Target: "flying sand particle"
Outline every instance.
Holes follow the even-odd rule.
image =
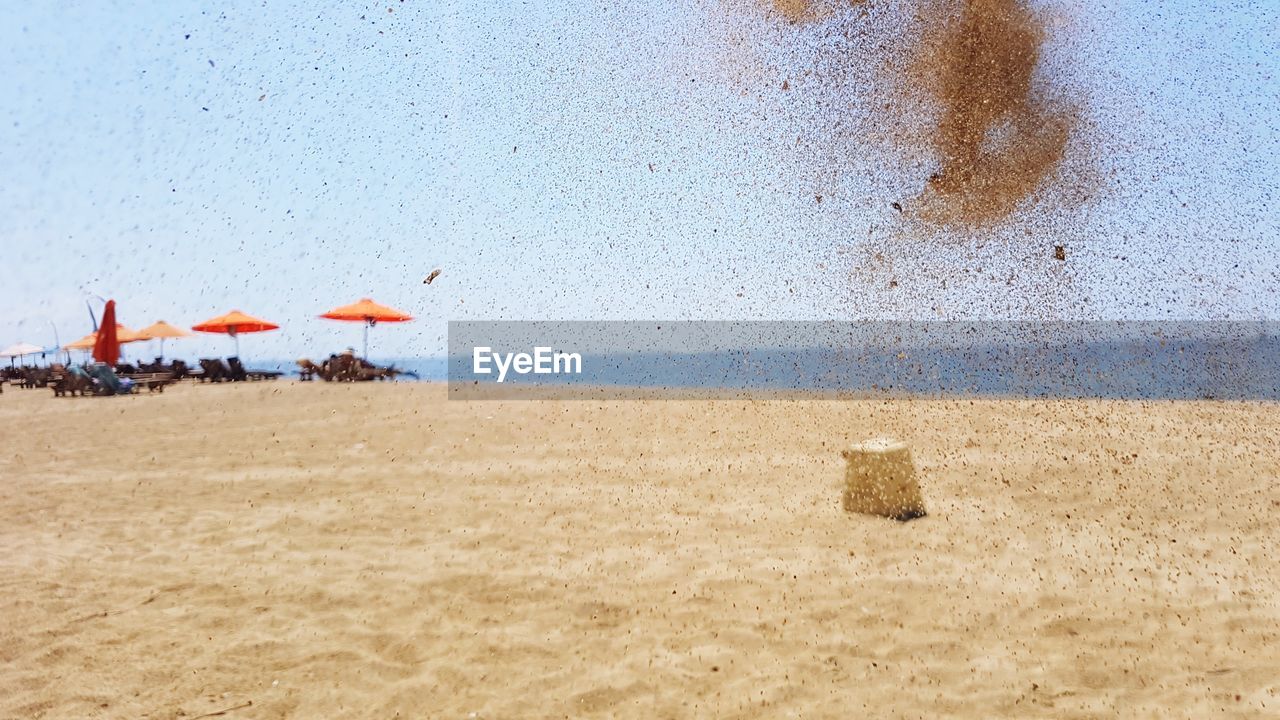
[[[1044,25],[1029,9],[1023,0],[961,0],[958,15],[939,20],[918,49],[916,79],[941,110],[930,137],[940,167],[928,182],[925,194],[934,193],[941,202],[930,207],[935,219],[977,225],[1007,217],[1051,178],[1062,162],[1076,121],[1075,115],[1047,90],[1048,79],[1035,76],[1045,35]]]
[[[825,0],[773,0],[772,9],[794,26],[827,21],[858,6],[857,13],[838,23],[840,42],[824,46],[824,72],[835,89],[847,74],[871,66],[899,69],[872,93],[877,99],[861,98],[854,103],[824,102],[821,123],[838,129],[859,113],[868,114],[870,124],[880,129],[910,128],[906,131],[885,130],[881,135],[892,152],[903,158],[915,157],[921,146],[928,149],[932,165],[918,179],[920,217],[940,225],[986,226],[1030,208],[1045,190],[1063,190],[1069,202],[1083,203],[1089,193],[1054,186],[1070,182],[1060,171],[1070,149],[1087,156],[1091,149],[1077,131],[1079,115],[1060,83],[1042,70],[1041,53],[1047,34],[1046,23],[1022,0],[919,0],[901,5]],[[884,27],[863,23],[869,7],[892,15],[892,23]],[[898,38],[881,37],[888,27],[900,33]],[[844,161],[852,171],[860,159],[851,157]],[[797,41],[808,42],[812,36],[796,31]]]

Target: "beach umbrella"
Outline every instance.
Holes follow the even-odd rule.
[[[164,352],[164,340],[167,338],[178,338],[191,336],[189,333],[162,320],[160,320],[140,330],[139,334],[144,335],[151,339],[160,339],[160,356],[163,360]]]
[[[137,331],[132,330],[120,323],[116,323],[117,340],[120,345],[148,340],[152,337]],[[93,332],[69,344],[62,346],[62,350],[92,350],[97,340],[98,332]]]
[[[103,313],[101,326],[97,334],[97,338],[93,347],[93,360],[113,366],[118,363],[120,355],[120,344],[118,336],[118,330],[115,318],[115,300],[108,300]]]
[[[63,350],[91,350],[96,341],[97,333],[95,332],[89,334],[78,340],[63,346]]]
[[[16,358],[32,354],[42,353],[45,349],[28,343],[22,342],[8,347],[0,351],[0,357]]]
[[[328,319],[352,322],[362,322],[364,331],[364,358],[368,357],[368,329],[380,322],[405,322],[414,319],[410,315],[378,303],[369,298],[363,298],[357,302],[330,310],[319,317]]]
[[[229,313],[207,320],[191,327],[198,332],[227,334],[233,337],[236,343],[236,353],[239,357],[239,335],[245,333],[251,333],[275,330],[280,327],[276,324],[250,316],[238,310],[233,310]]]
[[[20,342],[6,348],[0,352],[0,357],[8,357],[11,361],[11,367],[15,364],[16,359],[28,355],[45,352],[43,348],[24,342]]]

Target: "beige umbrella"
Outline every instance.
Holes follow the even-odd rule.
[[[15,363],[16,359],[28,355],[44,352],[43,348],[27,343],[18,343],[7,348],[0,352],[0,357],[8,357],[11,361],[11,368]]]
[[[164,352],[164,340],[168,338],[177,338],[188,337],[192,334],[161,320],[138,331],[138,334],[147,336],[148,338],[160,340],[160,356],[163,360]]]

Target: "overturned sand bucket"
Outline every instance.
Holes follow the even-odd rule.
[[[905,521],[927,515],[909,449],[903,442],[887,438],[878,438],[856,444],[841,453],[847,462],[842,503],[844,511],[878,515],[901,521]]]

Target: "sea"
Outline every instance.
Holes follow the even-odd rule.
[[[940,347],[916,346],[916,342],[852,347],[785,347],[728,349],[708,352],[699,349],[616,353],[582,353],[580,373],[572,375],[509,375],[500,389],[590,387],[696,389],[700,398],[724,389],[726,397],[741,397],[743,391],[826,392],[895,396],[963,396],[1147,399],[1280,400],[1280,328],[1273,322],[1206,337],[1170,337],[1153,335],[1068,342],[994,344],[986,342]],[[474,375],[470,356],[374,358],[379,365],[390,365],[407,372],[399,381],[450,382],[453,386],[495,385],[495,375]],[[296,378],[298,369],[294,360],[249,361],[250,369],[278,370]]]

